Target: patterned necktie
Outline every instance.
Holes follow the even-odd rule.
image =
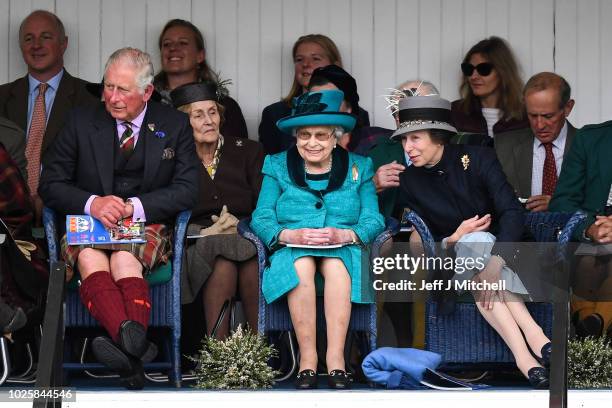
[[[551,142],[543,143],[546,152],[545,159],[543,168],[542,187],[542,195],[552,195],[555,189],[557,181],[557,174],[555,158],[552,150],[553,146]]]
[[[38,94],[36,98],[32,115],[25,153],[27,161],[28,185],[31,196],[36,196],[39,183],[40,173],[40,159],[44,133],[46,128],[46,116],[45,93],[48,87],[47,83],[40,83],[38,87]]]
[[[134,134],[132,128],[132,124],[129,122],[123,122],[122,124],[126,127],[120,139],[120,147],[121,153],[124,158],[129,158],[132,153],[134,149]]]

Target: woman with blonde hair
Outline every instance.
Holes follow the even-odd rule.
[[[492,36],[477,43],[468,51],[463,60],[461,66],[463,77],[460,87],[461,100],[453,101],[451,111],[451,120],[458,132],[472,134],[487,135],[491,138],[482,138],[484,144],[491,145],[494,135],[507,131],[525,128],[529,126],[525,113],[522,98],[523,82],[519,73],[519,67],[510,46],[501,38]]]
[[[293,46],[292,53],[294,64],[294,80],[288,95],[281,100],[265,107],[263,111],[259,128],[259,141],[264,145],[264,149],[267,154],[273,154],[286,150],[295,143],[295,139],[292,135],[284,133],[275,126],[278,120],[291,114],[291,110],[293,106],[293,99],[307,91],[313,71],[317,68],[333,64],[342,67],[342,59],[337,46],[329,37],[321,34],[309,34],[300,37]],[[360,122],[364,126],[369,126],[369,117],[367,112],[360,108],[359,113]]]
[[[154,77],[154,86],[162,98],[162,102],[172,106],[171,91],[180,86],[191,83],[209,81],[219,83],[218,75],[211,68],[206,59],[206,50],[204,37],[201,32],[195,25],[188,21],[180,19],[172,19],[166,23],[159,36],[158,43],[161,56],[161,71]],[[246,123],[239,105],[229,94],[225,88],[220,87],[220,101],[225,108],[225,121],[220,130],[223,135],[241,138],[248,138]]]

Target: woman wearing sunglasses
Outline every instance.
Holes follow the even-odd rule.
[[[494,135],[507,131],[525,128],[529,126],[524,110],[522,99],[522,91],[523,83],[520,77],[518,65],[512,51],[506,41],[498,37],[493,36],[479,42],[468,51],[462,62],[461,67],[463,77],[460,89],[462,99],[452,102],[451,121],[460,133],[482,135],[487,135],[491,137],[468,137],[464,141],[470,144],[474,143],[479,144],[492,145]]]

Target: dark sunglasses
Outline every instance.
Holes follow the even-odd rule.
[[[473,73],[475,69],[480,76],[486,76],[490,75],[494,67],[491,63],[485,62],[479,64],[475,66],[469,63],[461,63],[461,69],[463,73],[466,77],[470,77]]]

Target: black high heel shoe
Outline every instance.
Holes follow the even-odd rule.
[[[545,368],[541,367],[533,367],[528,370],[528,379],[531,385],[535,389],[549,389],[549,383],[548,372]]]
[[[295,388],[299,390],[316,389],[317,387],[317,375],[315,371],[311,369],[307,369],[299,372],[297,375],[295,382]]]
[[[538,362],[545,368],[548,369],[550,366],[550,362],[552,351],[552,346],[551,342],[549,342],[542,346],[541,351],[541,357],[537,358]]]
[[[352,380],[350,376],[345,370],[336,369],[329,372],[328,377],[328,385],[330,389],[349,389],[351,386]]]

